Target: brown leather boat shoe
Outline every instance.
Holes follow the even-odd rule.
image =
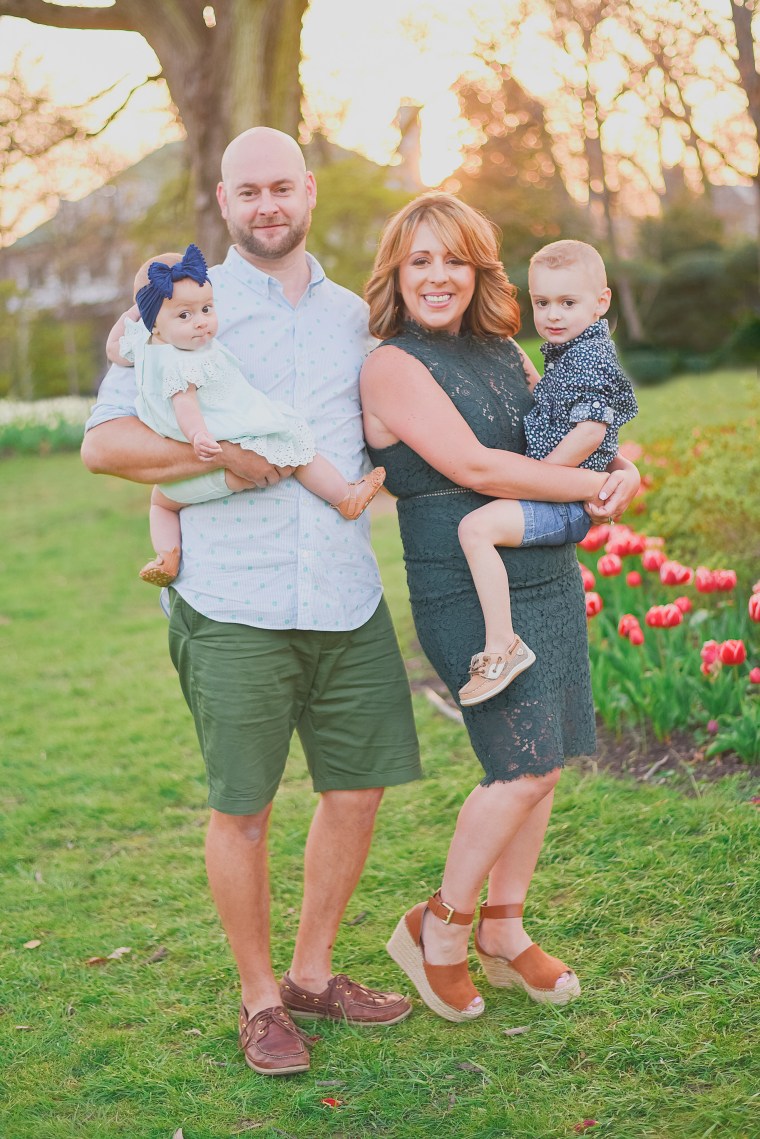
[[[267,1075],[283,1075],[307,1072],[310,1066],[309,1049],[315,1038],[309,1037],[296,1026],[283,1006],[270,1007],[251,1016],[242,1004],[239,1019],[239,1044],[244,1053],[246,1064],[257,1073]]]
[[[284,1006],[295,1019],[327,1019],[346,1022],[353,1025],[385,1026],[395,1024],[405,1019],[412,1011],[411,1003],[400,994],[375,991],[351,980],[344,974],[338,974],[331,979],[326,989],[320,994],[311,993],[297,986],[286,972],[281,982],[280,989]]]

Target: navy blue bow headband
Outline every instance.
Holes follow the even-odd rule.
[[[137,293],[135,298],[142,320],[149,332],[153,330],[157,316],[164,300],[172,297],[175,281],[190,278],[202,286],[208,279],[206,262],[199,248],[195,244],[190,244],[179,262],[170,267],[159,261],[152,262],[148,269],[149,284],[142,287]]]

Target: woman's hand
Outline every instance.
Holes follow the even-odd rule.
[[[637,494],[641,480],[638,469],[629,461],[618,456],[611,465],[609,476],[598,496],[598,499],[584,504],[587,512],[596,524],[609,520],[615,520],[623,514]]]

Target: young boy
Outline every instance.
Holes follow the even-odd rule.
[[[540,249],[530,261],[529,288],[536,329],[545,341],[541,346],[545,362],[544,374],[533,390],[535,406],[525,419],[528,457],[602,471],[617,454],[619,427],[636,415],[638,407],[629,381],[620,368],[605,315],[612,299],[602,258],[592,246],[576,240],[561,240]],[[486,641],[484,650],[471,658],[469,682],[458,692],[461,705],[478,704],[498,694],[535,661],[535,655],[515,632],[512,626],[508,574],[497,548],[563,544],[583,540],[591,522],[580,503],[551,503],[497,499],[465,516],[459,526],[459,538],[474,579],[485,620]]]

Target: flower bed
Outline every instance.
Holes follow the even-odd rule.
[[[660,740],[677,730],[694,730],[705,739],[707,756],[733,751],[746,761],[760,758],[760,581],[748,596],[740,590],[734,570],[687,566],[667,557],[662,538],[639,533],[625,525],[593,527],[578,549],[589,617],[592,678],[597,710],[608,728],[649,727]]]
[[[93,402],[91,398],[73,396],[30,402],[0,400],[0,455],[19,454],[43,454],[55,451],[78,450],[81,444],[84,432],[84,426]]]

